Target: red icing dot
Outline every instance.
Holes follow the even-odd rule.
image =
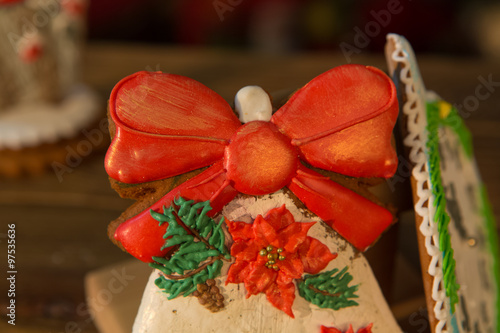
[[[227,172],[228,179],[233,181],[235,189],[242,193],[253,195],[261,195],[275,192],[288,184],[292,179],[296,172],[299,162],[297,149],[291,143],[289,138],[282,134],[274,124],[268,122],[258,121],[254,121],[246,124],[241,127],[232,138],[230,144],[225,148],[224,165]]]
[[[24,46],[20,51],[19,55],[21,59],[24,63],[32,63],[36,61],[42,56],[43,52],[43,48],[40,42],[36,41],[32,41],[29,45]]]

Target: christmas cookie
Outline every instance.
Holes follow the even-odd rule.
[[[412,172],[412,183],[422,268],[432,332],[499,332],[500,301],[497,231],[484,186],[478,173],[474,159],[470,134],[465,126],[456,109],[433,93],[427,90],[420,75],[415,56],[409,43],[404,37],[392,34],[388,36],[386,55],[391,74],[403,100],[401,107],[405,133],[404,143],[409,149],[409,159],[414,166]]]
[[[136,203],[110,224],[108,231],[112,242],[154,268],[134,326],[134,332],[160,332],[166,329],[176,332],[196,332],[201,327],[208,331],[267,332],[342,332],[355,329],[359,332],[400,332],[362,252],[368,249],[394,221],[393,214],[378,200],[359,187],[360,182],[368,183],[368,179],[392,177],[397,168],[397,157],[390,138],[399,112],[395,86],[385,74],[376,68],[358,65],[345,65],[325,72],[294,93],[285,104],[274,110],[268,94],[259,87],[244,87],[235,96],[235,110],[217,94],[197,81],[178,75],[155,72],[139,72],[123,79],[113,89],[109,103],[109,114],[113,139],[105,159],[105,166],[113,186],[122,196],[135,199]]]
[[[36,174],[51,166],[57,170],[57,163],[67,165],[69,150],[76,150],[80,141],[85,139],[81,130],[90,130],[97,125],[99,115],[102,110],[94,93],[80,82],[81,57],[85,30],[85,15],[86,2],[82,0],[61,1],[8,1],[0,2],[0,99],[0,157],[2,161],[0,168],[0,175],[13,176],[25,173]],[[79,154],[79,158],[86,156],[86,152]]]

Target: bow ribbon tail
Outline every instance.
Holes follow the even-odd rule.
[[[336,183],[316,172],[301,165],[288,187],[307,207],[360,251],[366,250],[381,234],[393,221],[393,216],[388,210],[378,205],[350,190]]]
[[[124,248],[130,254],[144,262],[153,262],[152,256],[161,257],[166,255],[170,248],[161,249],[166,241],[162,238],[167,229],[168,223],[163,223],[160,227],[159,222],[150,215],[150,209],[158,212],[162,211],[163,206],[169,207],[176,198],[182,197],[189,200],[193,200],[198,202],[210,200],[210,204],[213,209],[206,214],[212,216],[221,210],[223,206],[229,202],[239,193],[230,185],[222,166],[222,162],[218,162],[206,170],[172,190],[150,207],[139,214],[121,223],[115,231],[114,237]]]

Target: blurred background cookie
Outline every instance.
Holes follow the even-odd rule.
[[[8,1],[0,4],[0,157],[2,161],[0,168],[0,176],[19,176],[25,174],[39,174],[50,168],[53,162],[67,165],[66,157],[68,149],[77,149],[78,141],[86,138],[81,133],[98,125],[98,116],[103,113],[103,108],[96,95],[90,88],[81,83],[81,76],[83,68],[83,49],[86,36],[86,16],[87,2],[83,0],[66,0],[61,2],[46,0],[42,1]],[[81,149],[80,158],[90,154]]]

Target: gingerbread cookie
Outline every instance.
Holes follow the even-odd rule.
[[[404,142],[409,150],[408,158],[414,166],[411,173],[422,268],[432,332],[499,332],[500,301],[497,231],[484,186],[475,164],[470,135],[456,109],[432,92],[426,90],[411,46],[404,37],[392,34],[388,36],[386,51],[388,64],[403,101],[401,106],[405,135]]]
[[[197,331],[202,326],[209,331],[291,332],[348,330],[351,325],[361,332],[400,332],[362,252],[371,246],[394,221],[393,214],[381,204],[335,182],[339,174],[362,179],[391,177],[397,169],[397,157],[391,142],[392,133],[398,114],[396,91],[392,81],[379,69],[358,65],[347,65],[335,68],[315,78],[292,95],[288,101],[274,112],[268,94],[259,87],[244,87],[235,97],[235,111],[219,95],[200,83],[182,76],[157,72],[139,72],[121,80],[112,91],[109,106],[112,141],[104,162],[112,185],[122,196],[137,199],[136,203],[109,225],[109,235],[113,242],[134,256],[155,268],[147,287],[133,332],[160,332],[166,329],[179,332]]]

